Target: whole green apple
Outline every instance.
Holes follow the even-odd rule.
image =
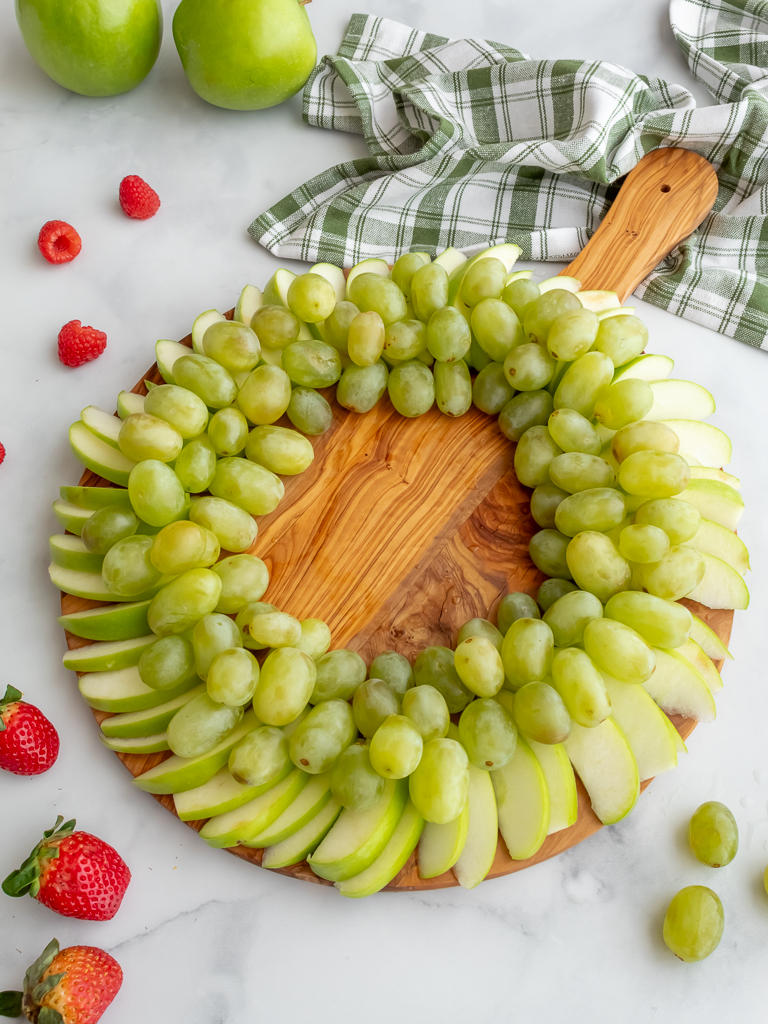
[[[193,88],[201,98],[217,106],[240,110],[262,109],[283,102],[303,87],[316,62],[316,44],[305,9],[295,0],[182,0],[174,15],[173,34],[185,72]]]
[[[147,76],[158,56],[162,35],[162,11],[157,0],[16,0],[16,14],[23,38],[30,53],[40,66],[54,81],[76,93],[89,96],[111,96],[131,90]]]

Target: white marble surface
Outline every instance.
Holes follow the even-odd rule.
[[[58,596],[46,580],[46,537],[57,528],[49,507],[59,483],[75,483],[81,470],[68,450],[66,428],[88,402],[111,407],[120,388],[131,386],[150,362],[157,337],[182,337],[201,308],[231,306],[242,283],[266,281],[276,262],[245,235],[250,219],[310,175],[362,151],[361,140],[302,125],[298,100],[259,114],[230,113],[204,105],[188,89],[169,34],[173,3],[166,1],[167,29],[160,61],[148,80],[130,95],[102,101],[79,98],[58,88],[31,62],[17,34],[10,3],[0,12],[3,243],[0,252],[4,315],[0,434],[9,454],[0,472],[4,522],[0,537],[0,614],[3,642],[3,680],[21,687],[57,723],[64,744],[56,768],[38,779],[0,778],[0,873],[16,866],[59,811],[116,845],[134,875],[121,912],[110,924],[86,924],[60,919],[32,900],[0,898],[0,988],[13,987],[48,939],[101,944],[117,956],[125,971],[124,987],[106,1019],[115,1024],[185,1020],[186,1024],[238,1024],[255,1016],[279,1024],[311,1019],[319,1024],[362,1016],[371,1024],[553,1022],[568,1019],[575,1024],[758,1021],[765,1013],[768,904],[760,879],[768,858],[768,762],[764,737],[768,711],[764,653],[768,590],[761,577],[768,544],[764,511],[768,497],[764,437],[768,355],[643,306],[655,348],[675,356],[679,376],[695,378],[716,393],[716,420],[734,439],[734,472],[743,476],[747,509],[742,534],[752,550],[752,607],[737,618],[716,724],[697,729],[681,767],[653,784],[629,819],[551,862],[469,892],[457,890],[346,901],[334,891],[269,874],[205,845],[147,796],[134,790],[122,765],[100,746],[93,720],[76,693],[74,676],[59,667],[64,640],[56,622]],[[336,48],[351,10],[368,9],[439,32],[497,37],[537,56],[603,57],[687,83],[702,101],[668,29],[665,0],[628,5],[599,0],[532,5],[489,0],[469,8],[458,1],[347,5],[340,0],[317,0],[310,10],[321,54]],[[714,885],[726,907],[726,931],[719,950],[705,965],[687,966],[673,959],[661,942],[661,920],[671,894],[691,882]],[[698,864],[685,847],[687,817],[701,801],[713,798],[726,801],[740,820],[742,844],[737,860],[718,874]],[[108,331],[109,348],[99,360],[73,372],[56,362],[55,337],[61,324],[74,317]],[[47,218],[69,219],[82,234],[85,249],[75,263],[60,268],[46,266],[35,250],[36,230]],[[129,172],[144,175],[163,197],[162,212],[149,223],[130,222],[117,209],[117,184]]]

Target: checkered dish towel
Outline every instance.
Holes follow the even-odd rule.
[[[371,155],[335,166],[307,182],[256,219],[249,229],[254,238],[278,257],[350,266],[366,257],[394,258],[412,249],[436,254],[449,246],[472,252],[503,240],[519,244],[526,259],[569,261],[582,249],[605,215],[620,179],[650,150],[664,145],[693,149],[715,165],[720,186],[713,214],[640,285],[635,294],[664,309],[756,347],[768,348],[768,2],[764,0],[671,0],[670,25],[696,79],[710,91],[719,105],[699,109],[687,89],[604,62],[534,60],[509,47],[481,39],[450,40],[373,16],[353,15],[338,56],[326,57],[309,78],[304,95],[304,119],[311,125],[363,134]]]

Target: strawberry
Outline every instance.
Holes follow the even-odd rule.
[[[9,896],[19,897],[28,894],[59,914],[84,920],[109,920],[114,917],[121,903],[131,877],[128,867],[116,851],[100,839],[87,833],[74,831],[76,823],[73,819],[62,826],[63,817],[59,816],[53,828],[45,832],[43,838],[20,868],[9,875],[2,884],[2,890]]]
[[[97,1024],[121,987],[123,975],[120,966],[112,956],[97,947],[73,946],[60,950],[58,941],[54,938],[38,959],[26,972],[23,992],[0,992],[0,1016],[13,1017],[24,1016],[26,1020],[38,1024]]]
[[[0,768],[18,775],[36,775],[47,771],[56,761],[59,750],[59,736],[53,725],[35,706],[20,701],[22,693],[9,685],[4,695],[0,700]]]

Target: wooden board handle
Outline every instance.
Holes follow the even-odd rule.
[[[663,258],[667,255],[702,222],[713,206],[718,190],[718,181],[713,167],[707,160],[690,150],[668,147],[654,150],[645,156],[628,175],[611,207],[587,245],[563,273],[578,278],[584,289],[610,289],[616,291],[622,303]]]

